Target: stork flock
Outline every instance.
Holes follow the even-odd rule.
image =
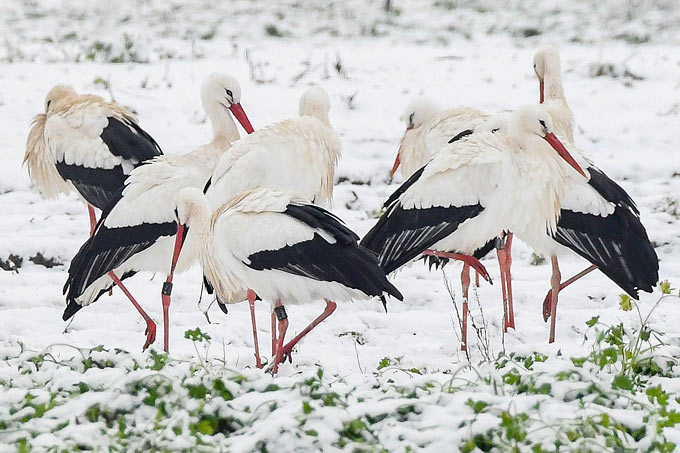
[[[330,210],[336,165],[341,156],[341,140],[329,121],[330,98],[322,88],[310,87],[300,99],[298,116],[255,131],[241,105],[241,87],[232,76],[212,73],[201,85],[200,97],[213,129],[213,140],[182,156],[165,156],[156,141],[140,127],[135,115],[119,105],[59,84],[47,92],[44,112],[36,116],[28,136],[24,162],[37,189],[46,199],[74,190],[87,205],[92,233],[71,261],[64,290],[67,305],[63,315],[65,321],[118,286],[147,323],[145,349],[156,340],[156,324],[122,282],[140,271],[159,272],[167,277],[161,288],[165,351],[169,350],[169,315],[174,273],[186,270],[197,261],[202,265],[204,285],[226,314],[228,304],[249,301],[257,367],[262,367],[255,317],[256,299],[271,303],[272,358],[268,369],[275,374],[301,338],[334,312],[337,302],[378,296],[386,308],[386,296],[404,299],[386,276],[421,257],[438,266],[452,259],[464,262],[461,277],[463,297],[462,348],[466,349],[470,268],[490,282],[490,277],[480,259],[495,249],[499,260],[505,329],[515,328],[511,266],[511,244],[515,235],[538,252],[551,256],[553,273],[543,307],[544,319],[551,319],[549,342],[554,341],[558,292],[579,278],[597,268],[636,300],[640,290],[651,292],[658,281],[658,258],[642,224],[634,200],[574,145],[573,118],[562,87],[559,53],[551,46],[537,51],[533,66],[539,81],[540,103],[494,115],[466,106],[443,110],[432,101],[421,97],[408,104],[403,117],[406,127],[390,176],[400,167],[405,181],[384,203],[385,212],[362,240]],[[293,339],[285,343],[288,320],[285,305],[324,299],[325,310]],[[557,256],[568,249],[586,259],[591,266],[563,283]],[[248,134],[241,139],[234,117]]]

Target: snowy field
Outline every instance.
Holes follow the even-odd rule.
[[[204,1],[123,0],[115,2],[5,0],[0,7],[0,214],[0,452],[96,450],[101,451],[475,451],[672,451],[680,441],[680,299],[680,160],[677,148],[680,125],[680,3],[673,0],[543,2],[539,1],[393,0],[390,13],[377,1]],[[404,303],[392,300],[386,315],[377,299],[344,304],[300,344],[294,358],[273,377],[255,368],[247,303],[234,306],[226,316],[213,304],[208,321],[197,305],[201,283],[198,267],[176,278],[171,315],[170,356],[162,355],[162,327],[152,350],[142,353],[144,323],[119,290],[80,312],[68,327],[61,320],[68,263],[88,234],[87,211],[75,195],[45,202],[32,187],[21,161],[31,118],[43,110],[46,91],[57,82],[110,98],[132,109],[167,154],[182,154],[211,139],[197,91],[203,78],[214,70],[234,75],[242,84],[242,104],[256,129],[297,113],[298,98],[308,85],[319,84],[331,94],[331,122],[343,140],[343,156],[336,174],[334,212],[361,236],[375,223],[382,202],[398,186],[387,179],[404,126],[399,117],[411,97],[425,93],[445,106],[468,105],[492,112],[538,102],[538,85],[531,66],[535,50],[548,43],[561,49],[564,88],[577,122],[575,142],[636,199],[660,260],[660,278],[671,284],[646,295],[630,310],[621,309],[621,290],[596,271],[560,294],[556,343],[549,346],[540,307],[549,285],[550,266],[518,241],[513,249],[516,330],[503,334],[498,264],[490,256],[484,262],[497,284],[478,287],[470,307],[479,333],[471,331],[469,357],[460,351],[459,329],[451,295],[460,304],[459,264],[447,266],[450,294],[441,273],[416,262],[392,278],[405,297]],[[164,275],[137,274],[127,285],[157,322],[161,321],[160,289]],[[323,310],[322,302],[288,307],[291,336]],[[269,305],[258,306],[260,341],[268,351]],[[561,259],[564,277],[582,270],[587,264],[575,255]],[[205,293],[201,309],[211,302]]]

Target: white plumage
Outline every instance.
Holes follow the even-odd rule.
[[[235,195],[247,190],[262,187],[295,192],[306,199],[322,206],[331,206],[335,168],[341,155],[341,142],[336,132],[332,129],[328,117],[330,105],[329,97],[323,89],[314,86],[304,93],[300,101],[300,117],[289,119],[257,131],[234,144],[230,152],[221,157],[212,176],[209,188],[206,192],[212,208],[215,209]]]
[[[566,138],[567,143],[574,143],[574,123],[573,114],[567,102],[562,84],[560,54],[554,47],[548,46],[537,51],[534,58],[534,70],[539,80],[540,101],[549,112],[554,122],[556,135]]]
[[[107,102],[99,96],[77,94],[71,87],[57,85],[48,92],[45,102],[45,113],[36,116],[28,137],[24,161],[27,165],[30,177],[42,195],[48,199],[74,189],[87,204],[102,209],[110,202],[116,191],[122,187],[125,179],[137,165],[162,153],[155,141],[139,126],[135,115],[114,102]]]

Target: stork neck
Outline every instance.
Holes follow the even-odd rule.
[[[546,70],[544,77],[544,92],[545,100],[550,100],[557,99],[566,102],[565,94],[563,89],[560,71],[559,67],[552,70]]]
[[[206,108],[206,112],[210,120],[213,131],[213,143],[228,145],[239,139],[240,137],[237,127],[231,114],[225,107],[218,103],[215,103]]]
[[[320,107],[313,107],[305,110],[306,111],[301,112],[301,116],[307,115],[312,116],[320,120],[321,122],[330,127],[330,123],[328,114],[325,110]]]

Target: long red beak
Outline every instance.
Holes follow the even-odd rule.
[[[393,178],[394,175],[400,165],[400,154],[398,153],[395,160],[392,168],[390,172],[390,178]]]
[[[248,134],[255,132],[249,120],[242,107],[239,102],[239,104],[231,104],[229,108],[233,114]]]
[[[544,82],[543,80],[539,80],[540,101],[541,104],[544,103]]]
[[[588,177],[584,171],[559,140],[554,133],[548,133],[544,138],[561,157],[571,166],[578,172],[582,175],[587,178]]]
[[[179,256],[184,242],[184,238],[186,230],[185,225],[178,223],[177,233],[176,234],[176,238],[172,260],[171,266],[170,277],[170,281],[172,281],[172,276],[174,273]]]

